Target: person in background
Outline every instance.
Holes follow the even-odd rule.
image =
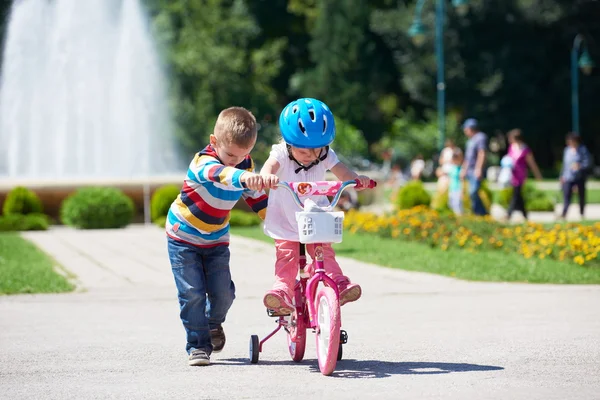
[[[512,161],[512,172],[511,185],[513,189],[510,204],[507,213],[507,218],[509,221],[514,211],[521,211],[525,219],[527,219],[527,212],[522,192],[522,188],[527,178],[528,172],[528,167],[531,169],[536,179],[541,180],[542,176],[531,150],[524,142],[522,133],[520,129],[513,129],[508,134],[509,147],[507,156],[508,155]]]
[[[463,162],[463,156],[462,152],[459,148],[455,148],[453,152],[451,160],[452,162],[448,168],[448,176],[449,180],[448,191],[448,196],[449,206],[456,215],[462,215],[463,211],[462,198],[463,194],[461,178],[460,179],[461,166]]]
[[[461,179],[468,179],[469,194],[471,201],[473,214],[481,216],[487,215],[487,211],[478,193],[485,175],[486,152],[487,146],[487,135],[480,130],[477,120],[470,118],[465,121],[463,125],[463,130],[468,139],[466,145],[463,165],[461,171]]]
[[[422,154],[418,154],[412,162],[410,168],[411,178],[415,180],[420,180],[422,176],[423,172],[425,168],[425,162]]]
[[[448,189],[449,181],[449,175],[448,177],[449,170],[453,164],[454,153],[458,148],[452,140],[448,139],[445,143],[445,146],[440,153],[439,164],[438,168],[436,170],[436,174],[438,178],[437,184],[437,188],[438,192],[442,193]]]
[[[560,179],[564,198],[562,215],[560,216],[564,219],[570,206],[573,190],[576,189],[579,197],[580,215],[583,220],[585,207],[586,185],[587,174],[591,166],[591,159],[590,154],[586,146],[582,144],[580,135],[576,133],[569,133],[566,137],[566,145],[563,155],[563,164]]]

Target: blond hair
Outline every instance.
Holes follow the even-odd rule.
[[[229,145],[233,144],[242,148],[249,148],[253,146],[256,140],[257,134],[257,126],[256,119],[252,113],[243,107],[231,107],[221,111],[216,121],[213,133],[217,139]]]

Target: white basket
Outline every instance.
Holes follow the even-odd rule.
[[[304,211],[302,212],[296,212],[296,218],[298,225],[299,241],[306,244],[313,243],[338,243],[342,242],[344,212],[310,212]]]

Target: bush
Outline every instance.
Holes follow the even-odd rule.
[[[247,212],[239,210],[233,209],[230,216],[230,226],[235,227],[244,227],[257,226],[262,222],[259,216],[253,212]]]
[[[168,216],[161,216],[152,221],[154,224],[161,228],[165,228],[167,217]]]
[[[151,220],[156,223],[161,222],[158,220],[162,217],[167,217],[169,209],[172,203],[177,197],[181,193],[181,188],[176,185],[165,185],[156,189],[152,196],[151,201]]]
[[[554,211],[555,205],[553,201],[547,195],[543,198],[536,198],[526,202],[526,207],[528,211]]]
[[[488,182],[487,180],[483,180],[481,184],[479,192],[478,192],[484,206],[488,212],[490,211],[492,203],[493,203],[493,193],[489,187]]]
[[[554,200],[545,192],[537,189],[533,183],[526,181],[522,188],[522,192],[527,211],[554,211]],[[498,204],[502,206],[503,208],[508,209],[512,196],[513,190],[512,186],[501,190],[498,194]]]
[[[18,214],[11,214],[0,217],[0,232],[17,231],[47,230],[49,225],[49,219],[46,215],[38,213],[26,214],[28,215]]]
[[[78,228],[87,229],[98,229],[121,228],[131,223],[134,215],[134,206],[133,201],[120,190],[115,188],[107,187],[89,187],[80,189],[65,199],[61,206],[60,214],[62,222],[67,225]]]
[[[436,193],[431,203],[431,208],[439,212],[444,213],[452,212],[449,206],[449,197],[448,190]],[[492,191],[489,188],[487,181],[483,180],[479,192],[478,192],[484,206],[488,212],[490,211],[493,195]],[[463,184],[463,194],[462,198],[463,214],[471,214],[471,202],[468,190],[468,183],[466,180]]]
[[[437,191],[433,197],[431,203],[431,208],[439,212],[444,212],[451,211],[449,204],[449,192],[447,189],[443,191]]]
[[[3,206],[3,211],[4,215],[10,215],[23,214],[21,215],[42,213],[43,209],[42,203],[38,196],[32,191],[24,187],[16,187],[8,193]]]
[[[400,189],[396,197],[396,207],[399,209],[409,209],[421,205],[429,206],[431,202],[431,196],[425,189],[421,181],[417,180],[414,180],[409,182]]]

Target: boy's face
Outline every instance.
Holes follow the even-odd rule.
[[[255,142],[248,148],[243,148],[236,145],[232,143],[230,144],[218,139],[215,135],[210,135],[210,143],[215,150],[219,158],[225,166],[234,167],[243,161],[245,157],[249,155],[254,146]]]
[[[322,152],[323,148],[307,149],[301,148],[297,148],[292,146],[291,148],[292,156],[299,162],[304,165],[309,165],[313,162],[318,159]]]

